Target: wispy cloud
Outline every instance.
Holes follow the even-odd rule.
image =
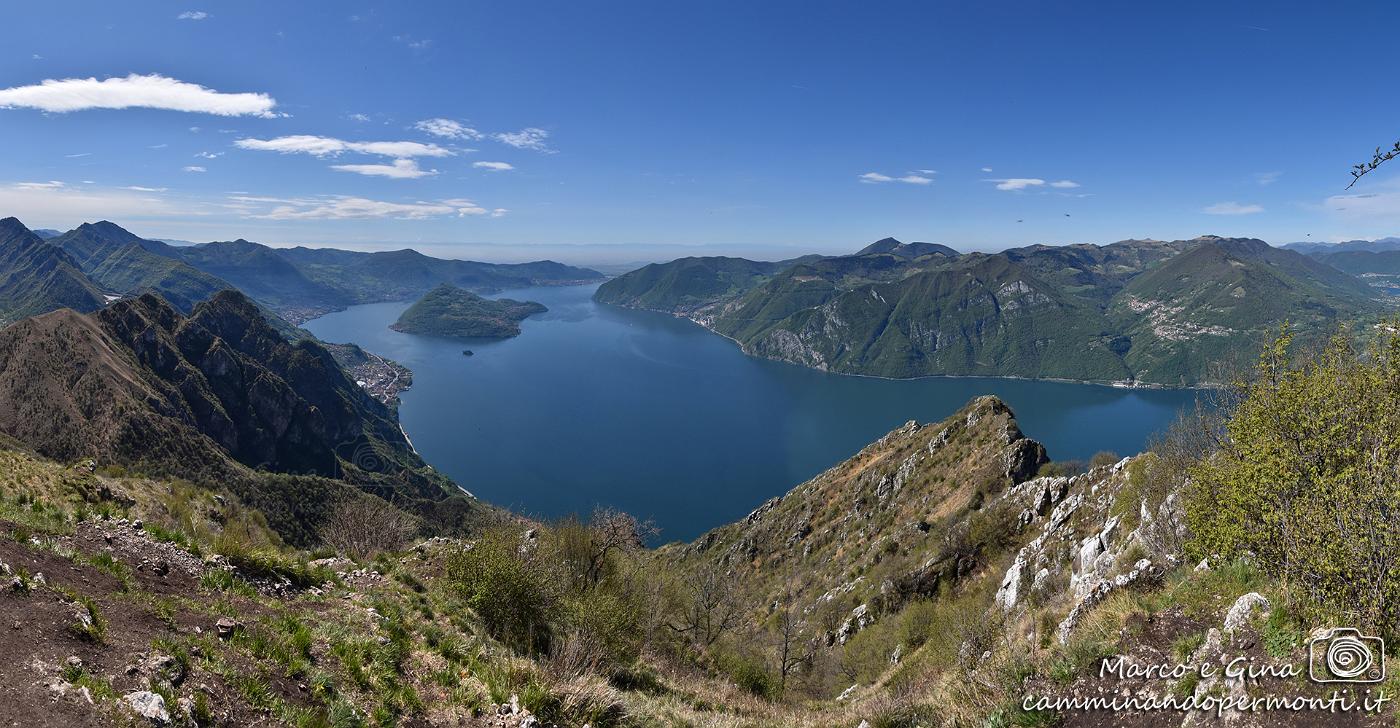
[[[484,137],[479,131],[454,120],[445,118],[434,118],[416,122],[413,128],[432,135],[452,139],[462,139],[477,140]]]
[[[862,183],[869,184],[880,184],[892,182],[898,182],[917,185],[928,185],[933,181],[932,178],[918,174],[910,174],[897,177],[875,172],[868,172],[858,176],[858,180]],[[918,170],[921,172],[931,173],[931,171],[925,170]]]
[[[1373,223],[1378,220],[1385,220],[1392,225],[1400,216],[1400,178],[1393,178],[1374,186],[1375,192],[1335,195],[1327,197],[1322,204],[1322,209],[1336,216],[1351,222]]]
[[[70,186],[58,181],[44,182],[23,182],[6,185],[0,183],[0,209],[23,210],[26,217],[44,220],[56,225],[75,225],[83,220],[104,219],[123,219],[130,220],[156,216],[188,216],[199,212],[188,205],[172,205],[157,193],[139,189],[104,188],[85,181],[81,185]]]
[[[397,159],[391,164],[362,164],[332,165],[331,169],[370,176],[379,176],[397,179],[415,179],[438,174],[437,169],[425,170],[420,168],[415,160],[409,159]]]
[[[202,11],[185,11],[176,16],[179,20],[201,21],[210,17],[209,13]]]
[[[474,168],[484,169],[492,171],[508,171],[514,169],[513,165],[503,162],[480,161],[472,163]]]
[[[1262,206],[1255,204],[1243,204],[1233,201],[1214,203],[1202,209],[1205,214],[1230,216],[1235,215],[1246,215],[1260,213],[1265,210]]]
[[[1277,181],[1284,174],[1280,171],[1273,171],[1271,172],[1263,172],[1255,174],[1255,179],[1258,184],[1262,186],[1267,186],[1272,184]]]
[[[202,151],[195,154],[194,157],[205,159],[215,159],[223,156],[224,152],[214,152]]]
[[[420,39],[407,35],[392,35],[392,40],[402,44],[413,50],[426,50],[433,45],[432,39]]]
[[[981,172],[985,173],[989,173],[993,172],[993,168],[987,167],[981,167]]]
[[[1060,189],[1071,189],[1080,187],[1082,185],[1070,180],[1060,180],[1049,183],[1049,187]]]
[[[166,192],[169,188],[161,187],[158,188],[142,186],[135,185],[127,186],[119,188],[121,189],[139,192],[157,193]]]
[[[395,202],[345,196],[294,198],[289,199],[249,196],[234,196],[229,198],[229,208],[251,217],[276,220],[348,220],[381,218],[415,220],[455,216],[459,217],[478,216],[502,217],[507,212],[504,208],[487,209],[468,199],[447,199],[435,201]]]
[[[182,171],[189,173],[203,173],[207,171],[206,167],[195,165],[182,167]]]
[[[334,157],[346,152],[354,152],[403,159],[417,157],[445,157],[455,154],[452,150],[437,145],[410,141],[390,141],[352,142],[335,138],[311,135],[291,135],[264,140],[251,138],[235,140],[235,146],[246,150],[271,151],[287,154],[307,154],[318,157]]]
[[[118,109],[145,108],[229,116],[275,117],[276,100],[264,93],[223,93],[198,85],[155,74],[143,75],[132,74],[125,77],[110,78],[99,81],[95,78],[74,78],[58,80],[44,80],[40,84],[0,89],[0,108],[29,108],[58,113],[95,109]]]
[[[352,113],[347,116],[348,119],[356,122],[363,123],[369,122],[371,119],[367,114],[359,113]]]
[[[83,153],[79,153],[67,154],[63,156],[70,159],[87,157],[93,154],[90,152],[85,152]]]
[[[497,140],[512,147],[547,153],[553,153],[552,149],[547,146],[546,141],[549,136],[549,132],[543,129],[532,127],[528,127],[515,132],[502,132],[491,135]]]
[[[1007,178],[1003,179],[987,180],[997,182],[996,189],[1006,191],[1018,191],[1033,187],[1038,187],[1046,184],[1045,180],[1037,178]]]

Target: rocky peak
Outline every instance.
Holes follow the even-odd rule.
[[[681,560],[709,559],[742,575],[753,584],[784,584],[783,591],[804,603],[843,585],[853,573],[862,574],[865,586],[850,598],[896,600],[935,590],[941,580],[959,578],[981,567],[978,544],[967,533],[967,520],[999,494],[1032,476],[1047,459],[1043,446],[1023,435],[1007,403],[991,395],[973,400],[944,421],[931,424],[908,422],[817,477],[762,505],[742,521],[711,531],[694,544],[677,550]],[[801,585],[786,584],[788,574],[802,574]],[[1008,523],[1017,514],[1007,512]]]

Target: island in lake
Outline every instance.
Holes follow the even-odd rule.
[[[401,332],[460,338],[509,338],[520,334],[520,322],[529,316],[547,311],[545,306],[536,302],[505,299],[487,299],[450,284],[444,283],[426,294],[406,310],[390,328]]]

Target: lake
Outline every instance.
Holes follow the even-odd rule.
[[[411,440],[426,461],[484,500],[543,519],[590,512],[597,505],[613,506],[657,523],[663,540],[689,540],[715,526],[740,518],[765,500],[792,488],[909,420],[937,422],[980,394],[996,394],[1012,407],[1025,434],[1042,442],[1053,459],[1085,459],[1102,450],[1131,455],[1193,402],[1198,393],[1187,390],[1130,390],[1097,385],[987,378],[932,378],[899,381],[835,375],[745,356],[733,342],[670,315],[601,306],[590,301],[595,285],[508,290],[499,296],[541,302],[551,310],[524,321],[522,336],[503,341],[459,341],[399,333],[387,328],[410,303],[369,304],[326,315],[303,325],[323,341],[354,343],[413,369],[414,386],[402,395],[401,420]]]

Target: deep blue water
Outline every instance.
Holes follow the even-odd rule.
[[[834,375],[744,356],[735,344],[674,316],[596,305],[589,299],[596,286],[510,290],[500,296],[541,302],[551,309],[524,322],[522,336],[502,341],[459,341],[399,333],[388,329],[408,303],[369,304],[327,315],[304,325],[318,337],[329,342],[351,342],[411,367],[415,385],[402,395],[401,420],[414,445],[429,463],[484,500],[542,518],[588,513],[597,505],[613,506],[658,523],[663,540],[688,540],[712,527],[742,517],[760,503],[813,476],[908,420],[939,421],[975,396],[995,393],[1011,405],[1026,435],[1042,441],[1053,459],[1085,459],[1102,450],[1133,454],[1196,398],[1192,391],[1128,390],[1096,385],[984,378],[934,378],[898,381]]]

